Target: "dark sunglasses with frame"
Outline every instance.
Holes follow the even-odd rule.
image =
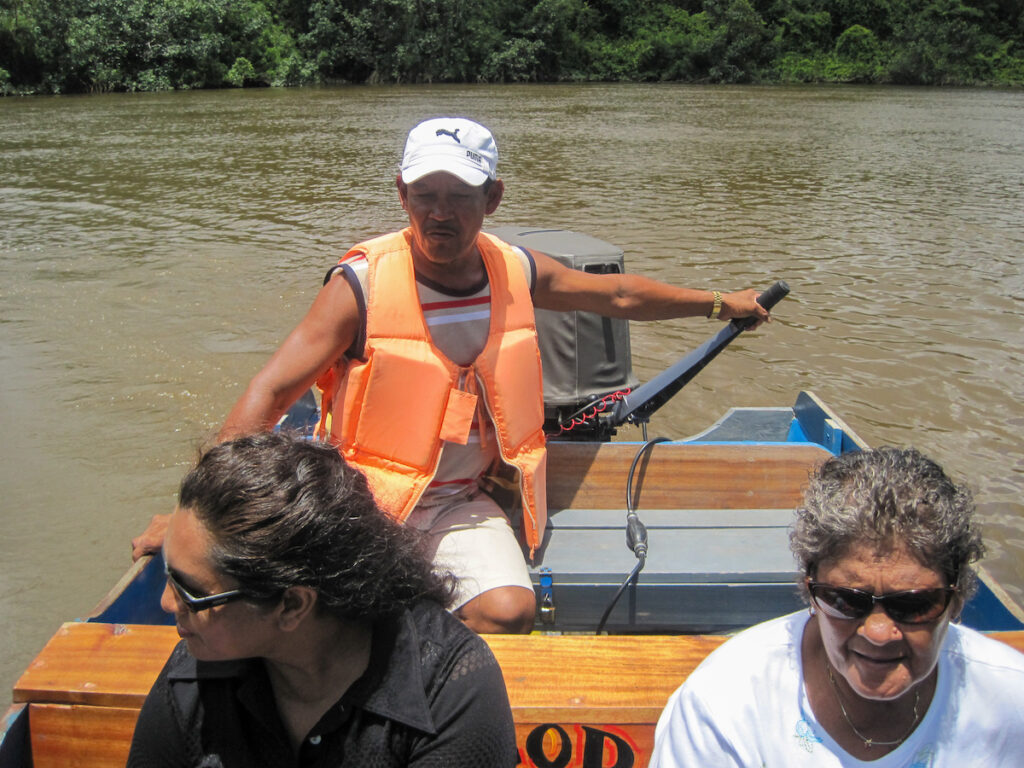
[[[859,620],[870,614],[877,602],[894,622],[905,624],[924,624],[936,621],[945,613],[957,591],[956,587],[946,587],[906,590],[877,595],[863,590],[826,584],[807,578],[806,582],[813,605],[830,617],[843,620]]]
[[[246,596],[245,591],[238,589],[230,590],[212,595],[197,597],[191,594],[177,579],[169,569],[165,569],[167,581],[182,602],[190,612],[194,613],[241,599]]]

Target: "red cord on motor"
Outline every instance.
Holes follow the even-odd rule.
[[[632,391],[632,388],[626,388],[606,395],[594,404],[592,408],[582,414],[571,419],[567,423],[563,422],[559,424],[559,431],[557,434],[561,435],[587,423],[597,417],[598,414],[606,411],[611,404],[622,399]]]

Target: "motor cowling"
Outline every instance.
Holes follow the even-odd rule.
[[[536,310],[536,319],[544,381],[545,431],[551,438],[575,440],[608,440],[616,431],[595,418],[566,432],[560,425],[582,409],[620,391],[638,385],[632,370],[628,321],[587,312],[559,312]],[[506,226],[487,230],[509,244],[541,252],[571,268],[597,274],[624,273],[624,253],[620,248],[591,236],[567,230]]]

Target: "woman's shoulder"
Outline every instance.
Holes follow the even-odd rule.
[[[1019,765],[1019,757],[1024,749],[1024,655],[1002,642],[969,628],[950,624],[940,660],[940,690],[949,703],[942,727],[958,735],[952,740],[959,745],[961,738],[973,764],[1000,766]]]
[[[970,667],[991,670],[997,676],[1004,673],[1016,684],[1024,682],[1024,655],[1009,645],[973,629],[951,623],[944,650],[952,659],[961,660]],[[1024,685],[1020,690],[1024,697]]]
[[[417,664],[424,695],[436,717],[447,718],[446,712],[457,710],[468,702],[477,702],[472,706],[481,706],[496,716],[511,718],[501,669],[488,644],[462,622],[436,603],[422,600],[407,610],[402,617],[393,656],[397,669],[408,670],[410,664]]]
[[[806,611],[779,617],[743,630],[713,651],[688,678],[684,686],[694,690],[721,691],[723,682],[743,681],[743,689],[751,691],[774,687],[789,678],[799,661],[799,647],[807,617]]]
[[[431,600],[421,600],[408,609],[405,615],[406,630],[411,638],[415,636],[424,670],[432,668],[437,672],[441,672],[441,668],[456,663],[469,664],[475,667],[488,666],[498,667],[490,648],[484,640],[443,607]]]
[[[741,631],[717,649],[712,655],[748,657],[752,653],[760,651],[764,653],[779,652],[787,654],[799,643],[809,616],[804,610],[765,621]]]

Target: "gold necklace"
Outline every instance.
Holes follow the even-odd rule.
[[[898,739],[889,741],[880,741],[865,736],[856,728],[848,714],[842,701],[836,680],[833,675],[831,666],[826,659],[825,665],[829,681],[832,687],[841,712],[854,734],[864,742],[864,746],[869,749],[875,746],[892,746],[901,744],[910,736],[917,724],[919,719],[918,709],[920,692],[920,687],[916,687],[913,708],[914,718],[906,733]]]

